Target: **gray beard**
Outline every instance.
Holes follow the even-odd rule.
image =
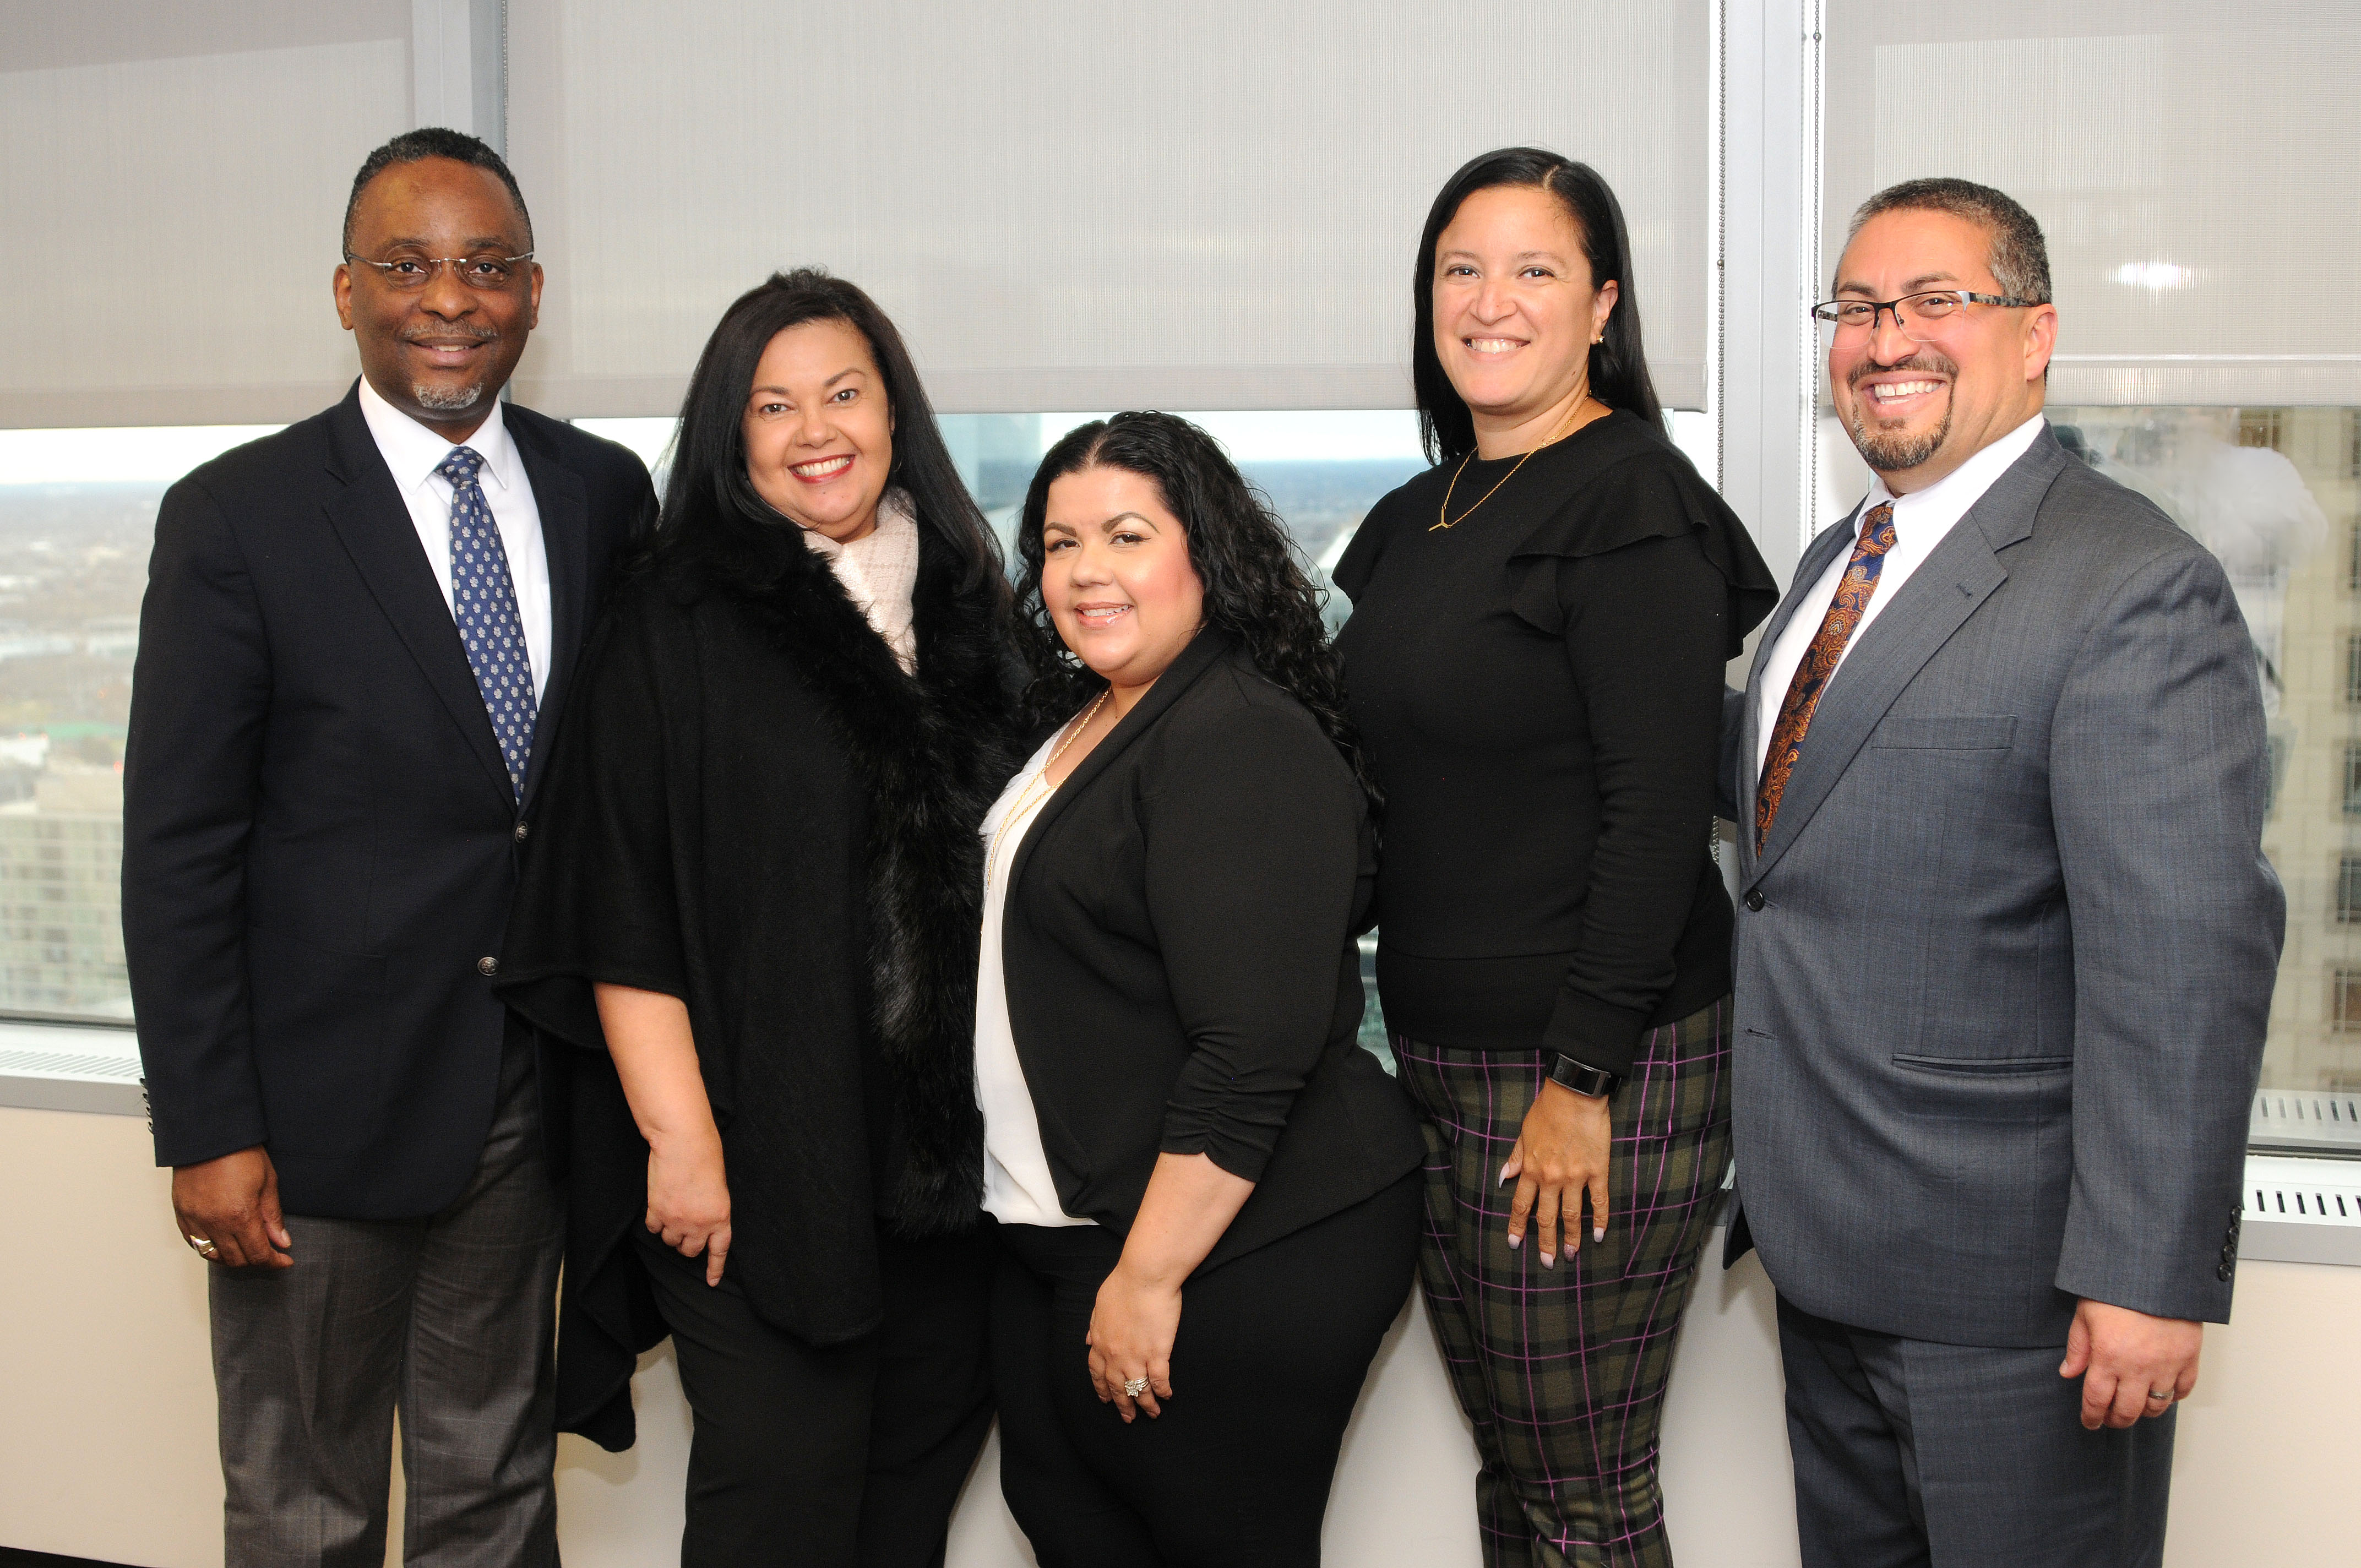
[[[463,389],[451,389],[424,385],[412,385],[413,400],[422,407],[438,412],[459,412],[473,408],[481,399],[485,390],[481,384]]]
[[[1866,398],[1857,403],[1850,432],[1859,453],[1869,467],[1882,474],[1903,472],[1916,468],[1931,459],[1943,445],[1949,434],[1952,413],[1948,404],[1943,419],[1932,432],[1916,438],[1899,436],[1888,437],[1872,434],[1868,428],[1865,409]]]

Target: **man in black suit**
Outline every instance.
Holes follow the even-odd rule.
[[[201,466],[167,493],[157,522],[126,758],[124,922],[154,1135],[182,1234],[211,1264],[210,1298],[230,1564],[380,1564],[385,1548],[393,1412],[401,1410],[408,1556],[447,1564],[555,1563],[551,1351],[564,1202],[544,1156],[535,1044],[491,992],[514,877],[568,678],[619,553],[654,512],[646,470],[628,451],[499,400],[534,323],[543,280],[522,194],[500,157],[475,137],[434,128],[401,136],[369,156],[354,184],[334,287],[340,320],[355,334],[364,375],[337,407]]]

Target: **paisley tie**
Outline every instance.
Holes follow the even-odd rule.
[[[528,650],[503,543],[478,477],[485,459],[469,446],[455,447],[435,471],[454,486],[450,526],[450,558],[454,615],[514,791],[521,804],[537,710]]]
[[[1895,543],[1891,502],[1874,507],[1865,515],[1857,543],[1822,623],[1796,669],[1780,707],[1759,783],[1756,810],[1755,849],[1759,855],[1770,831],[1817,706],[1851,637],[1858,628],[1878,586],[1883,560]]]

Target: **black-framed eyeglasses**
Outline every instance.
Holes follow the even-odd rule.
[[[407,292],[423,289],[446,266],[465,285],[483,291],[497,291],[511,286],[523,264],[532,261],[534,253],[530,251],[514,256],[482,255],[434,258],[404,257],[382,261],[346,254],[345,261],[370,266],[391,287]]]
[[[1891,312],[1900,331],[1914,342],[1925,343],[1960,320],[1968,306],[1977,304],[2011,308],[2026,308],[2043,302],[1962,290],[1926,291],[1892,301],[1831,300],[1813,306],[1810,314],[1818,321],[1832,324],[1840,338],[1872,333],[1881,313]]]

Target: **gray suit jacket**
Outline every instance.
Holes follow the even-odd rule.
[[[2078,1297],[2184,1320],[2228,1319],[2245,1139],[2284,927],[2284,895],[2258,845],[2268,792],[2265,729],[2250,636],[2217,561],[2147,501],[2072,459],[2046,430],[1896,592],[1826,688],[1763,850],[1752,846],[1762,668],[1775,641],[1852,531],[1830,527],[1807,548],[1725,724],[1725,802],[1741,827],[1736,964],[1736,1152],[1743,1218],[1780,1292],[1810,1312],[1867,1329],[1965,1345],[2062,1344]]]

